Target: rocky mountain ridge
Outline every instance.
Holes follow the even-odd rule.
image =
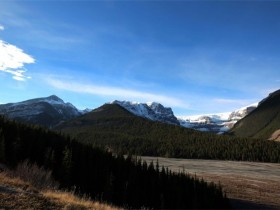
[[[117,104],[121,106],[130,112],[138,116],[146,118],[155,121],[157,121],[165,123],[180,125],[180,124],[176,117],[175,117],[171,108],[167,108],[162,105],[162,104],[154,102],[143,103],[126,101],[120,101],[116,100],[110,103],[113,104]]]
[[[41,125],[47,127],[52,127],[60,123],[81,115],[82,113],[74,106],[70,103],[66,103],[61,99],[54,95],[48,97],[32,99],[21,102],[16,103],[0,104],[0,114],[12,119],[31,124],[36,124]]]

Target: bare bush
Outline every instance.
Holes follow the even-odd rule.
[[[12,172],[14,177],[18,177],[25,181],[30,183],[32,185],[38,189],[56,189],[58,188],[58,184],[52,177],[52,172],[49,170],[44,169],[44,167],[40,167],[36,164],[35,163],[31,163],[27,160],[25,160],[17,165],[16,169]]]

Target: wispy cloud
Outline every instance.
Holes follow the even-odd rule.
[[[83,38],[84,34],[80,32],[80,26],[64,23],[68,21],[51,21],[47,18],[40,16],[40,15],[35,18],[30,12],[30,8],[24,4],[20,2],[12,1],[7,1],[2,3],[1,5],[0,20],[2,21],[0,25],[3,24],[8,28],[12,30],[17,30],[22,31],[20,34],[20,39],[24,41],[28,42],[29,46],[32,46],[37,48],[41,48],[45,50],[68,50],[72,47],[75,48],[85,42]]]
[[[0,25],[0,31],[3,31],[5,28],[3,25]]]
[[[253,102],[250,100],[240,99],[236,99],[220,98],[216,98],[212,100],[215,104],[216,103],[223,105],[231,105],[231,104],[243,106],[243,105],[247,105]]]
[[[193,53],[188,56],[184,56],[178,67],[180,70],[178,75],[187,82],[210,87],[217,87],[249,92],[253,92],[256,88],[264,88],[260,85],[268,86],[263,80],[264,76],[269,82],[270,77],[266,75],[274,75],[274,70],[279,64],[276,62],[269,62],[267,57],[263,56],[262,60],[257,57],[257,53],[252,55],[246,52],[242,53],[233,50],[225,49],[211,49],[197,48]],[[248,81],[250,81],[250,85],[248,88]]]
[[[116,87],[112,86],[101,86],[97,85],[87,84],[76,83],[72,81],[63,81],[56,79],[48,78],[47,81],[49,85],[58,89],[65,90],[73,92],[90,94],[95,95],[107,97],[115,97],[115,99],[126,100],[148,101],[155,101],[165,104],[163,105],[185,108],[186,110],[189,106],[190,105],[181,100],[176,98],[158,94],[155,93],[145,92],[123,88]]]
[[[3,41],[4,40],[0,40],[0,71],[2,71],[13,75],[13,79],[20,81],[23,81],[30,78],[30,77],[25,75],[26,71],[27,71],[24,67],[25,64],[30,64],[35,62],[34,58],[33,58],[29,55],[23,52],[23,50],[17,47],[16,46]]]

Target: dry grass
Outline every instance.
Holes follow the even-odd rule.
[[[226,192],[229,198],[237,199],[251,202],[257,204],[274,207],[276,209],[280,209],[280,182],[278,181],[271,180],[258,178],[254,178],[246,176],[240,176],[234,175],[230,176],[226,176],[211,174],[203,173],[205,174],[196,174],[196,176],[201,177],[206,181],[209,181],[217,183],[221,183],[222,187]]]
[[[13,178],[9,176],[8,175],[6,172],[1,172],[0,175],[0,183],[3,184],[19,187],[21,187],[27,184],[27,183],[22,180],[21,179],[17,177],[13,177]]]
[[[10,173],[2,172],[0,174],[0,209],[60,209],[63,207],[59,205],[42,196],[30,183],[24,181],[17,177],[10,177],[9,174]]]
[[[209,182],[220,183],[230,199],[252,203],[253,209],[260,209],[269,208],[280,209],[280,164],[270,163],[245,162],[233,161],[203,160],[178,159],[170,158],[146,157],[140,157],[148,162],[159,160],[159,166],[163,165],[175,172],[186,170],[189,174],[205,180]],[[250,207],[247,205],[242,208],[246,209]]]
[[[98,202],[94,202],[87,198],[81,198],[76,196],[72,193],[71,192],[51,191],[46,191],[42,194],[47,198],[49,198],[60,205],[64,206],[63,210],[64,209],[67,210],[82,209],[80,210],[87,209],[106,210],[117,210],[118,208],[110,206],[111,205],[103,204]]]
[[[27,162],[18,167],[16,171],[8,171],[0,172],[0,209],[46,209],[79,210],[91,209],[102,210],[118,210],[119,208],[93,201],[88,198],[81,198],[77,196],[70,192],[65,192],[54,190],[53,186],[53,182],[49,172],[42,169],[36,166],[30,164]],[[39,184],[40,180],[43,180],[44,184]],[[34,182],[36,186],[40,186],[36,188],[33,184]],[[35,180],[30,179],[33,177]]]

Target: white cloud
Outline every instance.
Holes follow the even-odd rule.
[[[0,40],[0,71],[2,71],[13,75],[13,79],[20,81],[23,81],[27,79],[30,79],[31,77],[25,75],[26,71],[27,71],[24,67],[25,64],[30,64],[35,62],[34,58],[33,58],[29,55],[23,52],[23,50],[15,46]]]
[[[114,99],[127,100],[138,100],[147,102],[148,101],[154,101],[162,103],[165,105],[179,107],[187,109],[189,105],[179,99],[163,95],[152,93],[145,92],[134,90],[116,87],[108,86],[102,86],[87,84],[76,83],[72,81],[63,81],[56,79],[48,78],[47,81],[50,85],[58,89],[59,89],[80,93],[85,93],[94,95],[105,96],[112,96],[117,97]]]
[[[0,25],[0,31],[3,31],[5,29],[3,25]]]

